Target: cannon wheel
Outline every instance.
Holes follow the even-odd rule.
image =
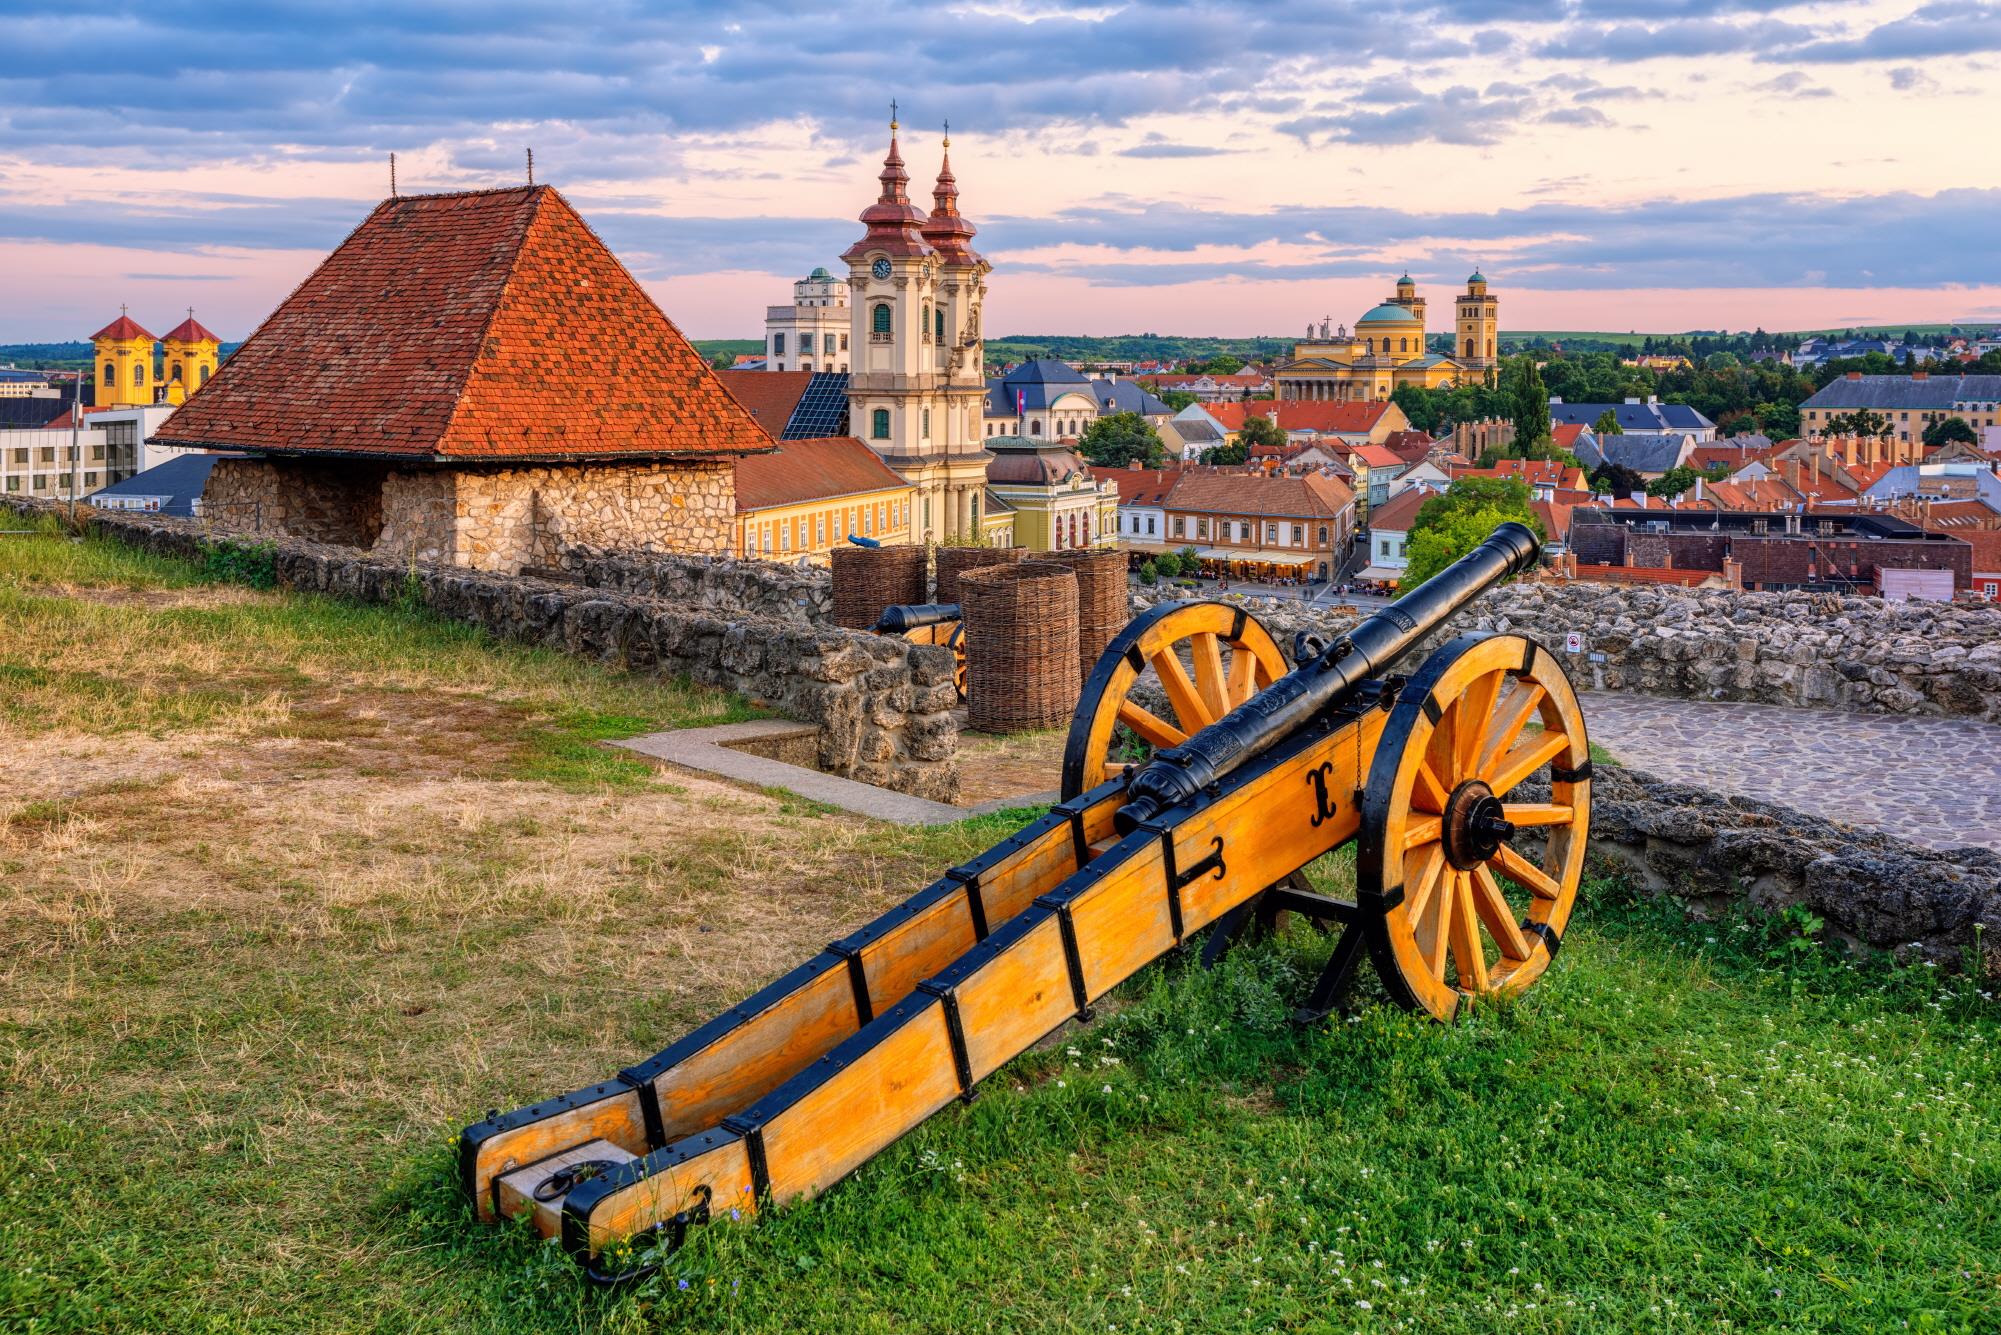
[[[1244,609],[1220,602],[1195,601],[1158,604],[1133,620],[1108,644],[1083,688],[1064,750],[1061,793],[1065,801],[1098,785],[1126,768],[1110,756],[1116,728],[1121,722],[1157,749],[1176,745],[1277,680],[1288,669],[1283,654],[1268,630]],[[1173,721],[1165,720],[1127,697],[1148,665],[1152,665],[1172,706]],[[1184,650],[1193,664],[1193,675],[1181,665]]]
[[[1405,1007],[1450,1020],[1464,1000],[1524,990],[1543,973],[1560,944],[1581,876],[1589,824],[1590,756],[1584,721],[1568,677],[1547,649],[1519,635],[1463,636],[1437,651],[1402,689],[1378,743],[1365,787],[1357,864],[1358,897],[1364,904],[1379,896],[1400,901],[1371,923],[1370,950],[1389,995]],[[1510,800],[1510,792],[1547,766],[1552,774],[1552,795],[1543,803]],[[1539,859],[1518,852],[1513,845],[1529,830],[1545,837]]]

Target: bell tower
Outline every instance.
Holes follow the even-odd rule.
[[[1467,370],[1483,373],[1498,364],[1498,329],[1497,298],[1490,294],[1485,276],[1476,269],[1467,279],[1467,290],[1456,298],[1457,314],[1453,357]]]
[[[155,336],[130,319],[123,306],[117,320],[92,335],[93,355],[94,405],[100,407],[128,407],[150,405],[156,401],[154,378],[154,354]]]
[[[178,405],[205,384],[217,369],[220,339],[195,320],[190,306],[187,319],[162,338],[164,365],[161,373],[166,401]]]

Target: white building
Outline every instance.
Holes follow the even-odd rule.
[[[848,372],[851,329],[847,280],[836,278],[822,266],[794,285],[794,302],[789,306],[767,306],[764,370]]]
[[[0,495],[74,500],[187,451],[149,446],[143,442],[173,413],[174,404],[160,404],[87,412],[81,429],[74,432],[68,427],[0,431]]]

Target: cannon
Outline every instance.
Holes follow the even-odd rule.
[[[900,604],[886,607],[872,630],[874,634],[899,636],[915,644],[942,645],[950,648],[954,655],[954,685],[960,699],[965,700],[967,689],[967,666],[962,612],[959,603],[945,604]]]
[[[1301,641],[1290,669],[1269,634],[1243,609],[1207,601],[1158,606],[1125,628],[1095,667],[1065,747],[1062,800],[1043,815],[653,1057],[592,1086],[473,1124],[458,1138],[461,1182],[481,1220],[529,1214],[600,1282],[613,1283],[656,1269],[694,1226],[819,1194],[1069,1020],[1088,1020],[1098,999],[1146,965],[1206,930],[1205,958],[1262,915],[1298,911],[1341,931],[1301,1011],[1303,1019],[1328,1013],[1366,950],[1393,1001],[1438,1019],[1533,984],[1558,953],[1580,878],[1588,833],[1591,765],[1584,721],[1564,670],[1546,648],[1518,634],[1465,635],[1436,650],[1408,677],[1391,672],[1421,639],[1481,590],[1536,561],[1535,535],[1509,523],[1454,566],[1329,644]],[[1317,894],[1297,873],[1347,841],[1357,840],[1354,899]],[[1150,667],[1172,719],[1135,698],[1134,687]],[[1515,790],[1546,770],[1530,801]]]

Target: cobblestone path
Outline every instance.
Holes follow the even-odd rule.
[[[1747,703],[1690,701],[1621,693],[1589,693],[1582,698],[1590,739],[1631,768],[1725,792],[1780,802],[1822,817],[1873,826],[1935,849],[1974,845],[2001,850],[2001,725],[1966,720],[1867,714]]]

